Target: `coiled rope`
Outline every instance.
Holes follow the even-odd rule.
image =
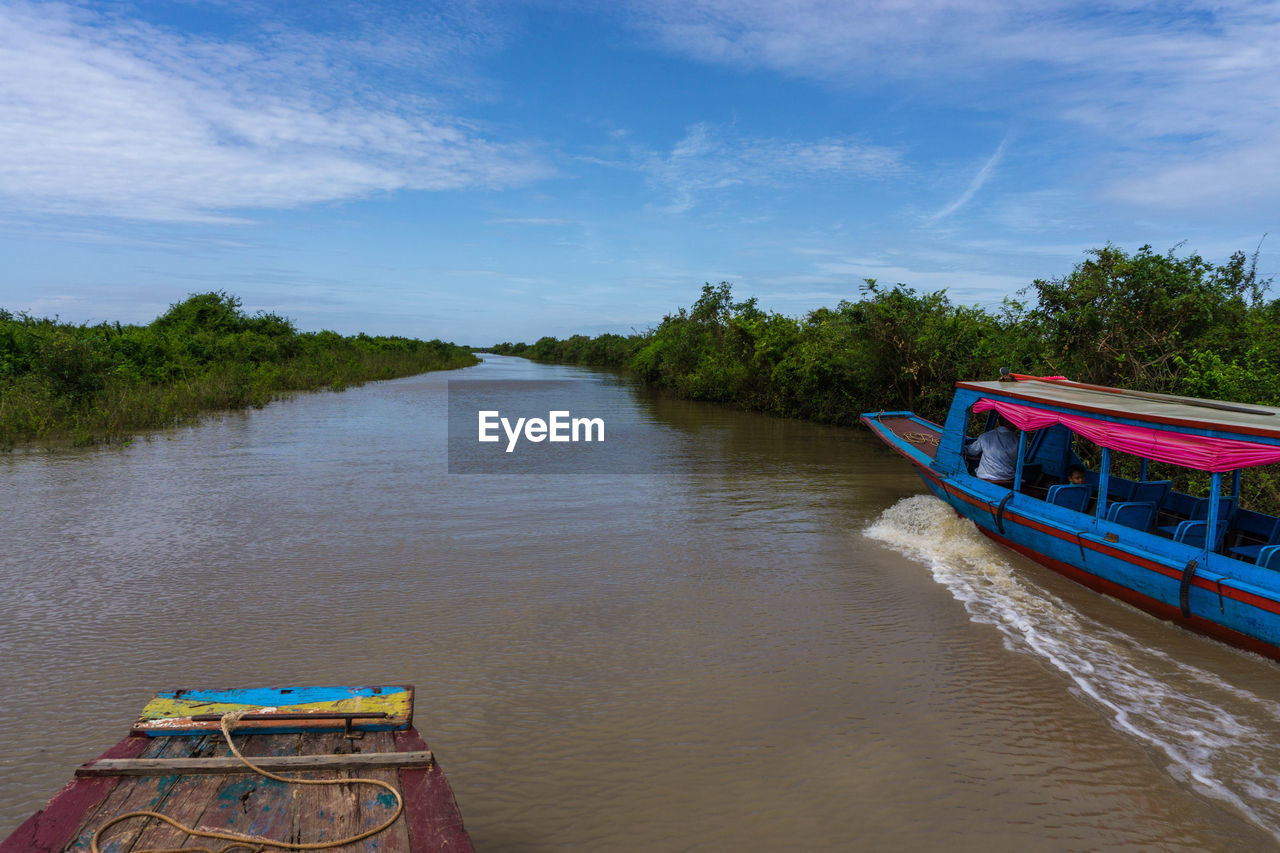
[[[392,826],[400,817],[404,810],[404,802],[400,791],[390,784],[381,780],[367,778],[305,779],[283,777],[260,768],[243,756],[233,743],[231,729],[249,710],[242,709],[224,714],[220,722],[221,731],[233,755],[257,774],[283,783],[305,785],[339,785],[364,783],[384,788],[395,797],[396,805],[393,815],[379,826],[348,838],[322,842],[300,843],[278,841],[236,833],[190,827],[157,812],[141,810],[118,816],[103,824],[94,834],[91,840],[91,853],[100,853],[99,840],[108,829],[127,820],[141,817],[157,819],[190,836],[231,842],[215,850],[209,847],[155,848],[134,851],[134,853],[228,853],[238,848],[257,853],[271,849],[302,851],[331,849],[355,843],[377,835]]]

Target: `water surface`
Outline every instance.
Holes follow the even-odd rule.
[[[480,850],[892,849],[1009,850],[1254,850],[1280,847],[1278,670],[1274,664],[1186,633],[1085,590],[989,543],[929,497],[907,464],[867,434],[641,395],[599,373],[492,357],[476,368],[299,397],[111,449],[18,453],[0,457],[0,515],[5,519],[0,606],[0,835],[6,834],[66,781],[75,766],[118,740],[149,695],[164,688],[299,683],[415,683],[418,725],[452,782],[468,829]],[[608,385],[653,440],[653,469],[639,474],[528,475],[448,474],[445,394],[449,379],[568,379]]]

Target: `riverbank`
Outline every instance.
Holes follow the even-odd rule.
[[[479,362],[469,348],[437,340],[425,341],[399,337],[298,332],[290,320],[271,314],[242,312],[239,299],[224,293],[195,294],[145,326],[113,324],[79,325],[0,312],[0,447],[7,449],[26,442],[88,444],[121,439],[136,433],[190,422],[209,412],[257,407],[294,392],[325,389],[338,391],[367,382],[474,365]]]
[[[939,422],[945,418],[956,381],[997,377],[1000,368],[1146,391],[1273,405],[1280,404],[1280,302],[1267,293],[1272,280],[1258,278],[1255,260],[1238,251],[1226,264],[1212,265],[1196,255],[1157,254],[1146,245],[1133,254],[1108,246],[1088,252],[1088,259],[1063,278],[1034,281],[1018,294],[1035,296],[1030,305],[1006,297],[998,310],[953,304],[945,291],[921,294],[901,284],[889,288],[867,279],[860,298],[794,318],[761,309],[755,297],[735,301],[730,284],[706,285],[691,309],[680,308],[644,334],[542,338],[532,344],[499,343],[491,351],[539,361],[626,368],[645,382],[683,397],[822,423],[853,426],[863,411],[909,410]],[[1261,470],[1245,484],[1245,500],[1255,506],[1280,509],[1280,478]],[[1161,472],[1187,489],[1179,471]],[[1130,460],[1120,460],[1116,472],[1127,475]]]

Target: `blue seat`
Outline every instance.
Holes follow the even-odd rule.
[[[1271,569],[1280,571],[1280,545],[1264,546],[1257,559],[1257,565],[1262,568]]]
[[[1132,499],[1133,489],[1137,484],[1133,481],[1117,476],[1110,476],[1108,483],[1108,500],[1123,501],[1128,501]]]
[[[1266,542],[1256,545],[1246,545],[1229,548],[1230,555],[1238,559],[1256,561],[1260,559],[1261,552],[1267,547],[1280,545],[1280,519],[1276,519]]]
[[[1201,520],[1179,522],[1175,530],[1173,538],[1178,542],[1201,548],[1205,547],[1205,540],[1208,529],[1208,522]],[[1216,526],[1216,531],[1213,539],[1213,543],[1209,550],[1216,551],[1227,528],[1227,521],[1219,521]]]
[[[1107,520],[1142,531],[1149,531],[1154,521],[1157,507],[1156,503],[1149,501],[1136,502],[1132,501],[1112,504],[1107,509]]]
[[[1220,524],[1229,522],[1235,507],[1235,500],[1233,496],[1219,497],[1218,518]],[[1207,497],[1194,502],[1188,521],[1207,521],[1209,501]],[[1184,521],[1176,525],[1159,527],[1157,532],[1176,539],[1176,531]]]
[[[1172,481],[1167,480],[1147,481],[1140,482],[1135,485],[1129,498],[1130,501],[1139,502],[1151,501],[1155,503],[1157,507],[1162,506],[1172,486]]]
[[[1085,512],[1092,489],[1088,485],[1080,484],[1058,484],[1050,487],[1046,500],[1054,505],[1080,512]]]

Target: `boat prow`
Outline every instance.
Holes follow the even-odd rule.
[[[896,411],[862,414],[860,420],[888,445],[900,453],[922,470],[928,467],[935,459],[942,434],[942,427],[911,412]]]
[[[316,849],[324,842],[334,851],[472,851],[452,790],[426,744],[412,725],[414,689],[412,685],[363,687],[309,687],[171,691],[155,695],[123,741],[76,770],[75,778],[0,844],[0,853],[170,849],[181,847],[280,850]]]

